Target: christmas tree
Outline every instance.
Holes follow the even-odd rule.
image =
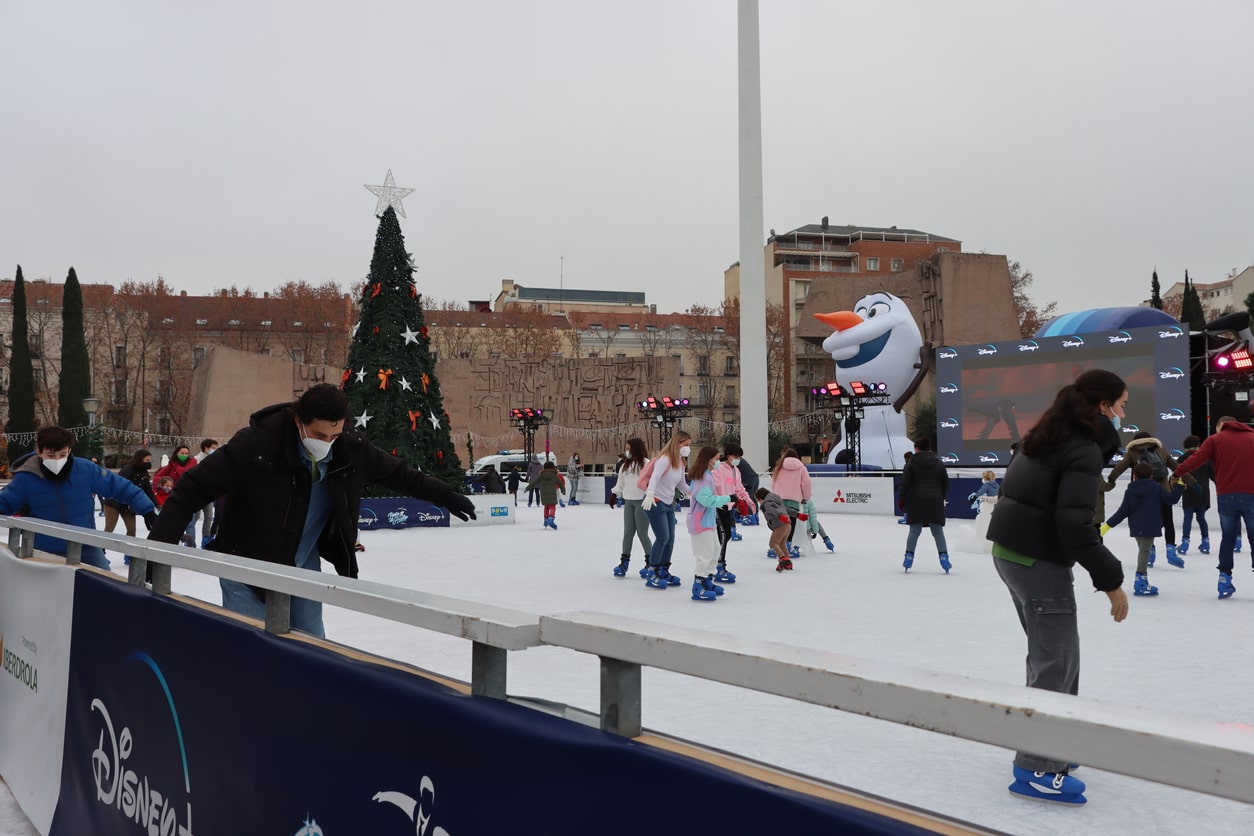
[[[464,474],[453,444],[433,359],[421,299],[413,279],[414,269],[393,207],[389,205],[380,217],[370,271],[361,292],[361,316],[353,335],[342,385],[350,405],[350,425],[366,433],[373,444],[464,491]]]

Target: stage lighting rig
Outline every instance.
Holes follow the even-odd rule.
[[[812,447],[816,444],[823,420],[814,416],[820,413],[830,415],[833,429],[838,441],[842,436],[842,422],[846,449],[852,453],[854,469],[860,469],[861,461],[860,426],[867,406],[887,406],[890,402],[887,384],[882,382],[851,381],[845,387],[836,382],[829,382],[825,385],[811,388],[810,396],[811,412],[806,415],[807,430]]]
[[[511,422],[518,428],[523,437],[523,449],[529,465],[534,459],[535,435],[539,427],[548,425],[552,419],[543,409],[527,407],[511,409],[509,413]]]
[[[674,428],[680,419],[691,415],[690,401],[686,398],[656,397],[651,395],[637,403],[637,408],[639,413],[652,423],[659,434],[660,446],[664,446],[671,438]]]

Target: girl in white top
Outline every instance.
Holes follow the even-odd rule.
[[[652,548],[652,541],[649,535],[649,522],[641,505],[646,492],[637,486],[639,475],[649,457],[644,441],[636,436],[627,440],[623,463],[618,472],[618,478],[611,492],[614,497],[624,499],[624,529],[620,564],[613,569],[615,577],[624,577],[627,572],[633,538],[638,538],[644,552],[646,566],[641,573],[643,577],[648,571],[648,558]]]
[[[681,584],[681,580],[669,573],[676,526],[675,508],[677,500],[686,495],[685,460],[690,451],[691,436],[685,431],[678,429],[653,462],[653,469],[642,504],[653,532],[654,540],[649,559],[651,574],[645,579],[650,588],[663,589]]]

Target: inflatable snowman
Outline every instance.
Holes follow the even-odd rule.
[[[816,314],[816,318],[835,329],[821,345],[835,360],[837,382],[846,389],[852,381],[887,383],[889,397],[897,398],[910,387],[923,343],[919,328],[904,301],[888,292],[876,292],[863,297],[856,302],[852,311]],[[913,450],[913,443],[907,436],[906,416],[891,405],[865,407],[860,427],[861,463],[897,470],[903,466],[903,454]],[[832,464],[849,439],[845,437],[830,450],[828,462]]]

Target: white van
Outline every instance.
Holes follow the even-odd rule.
[[[515,466],[520,468],[523,480],[527,480],[527,459],[525,453],[520,450],[510,450],[477,459],[472,467],[467,473],[468,477],[480,476],[485,472],[488,465],[495,465],[495,469],[503,478],[507,477]],[[533,455],[535,461],[543,463],[545,459],[544,452],[538,452]],[[548,460],[557,463],[556,454],[548,453]]]

